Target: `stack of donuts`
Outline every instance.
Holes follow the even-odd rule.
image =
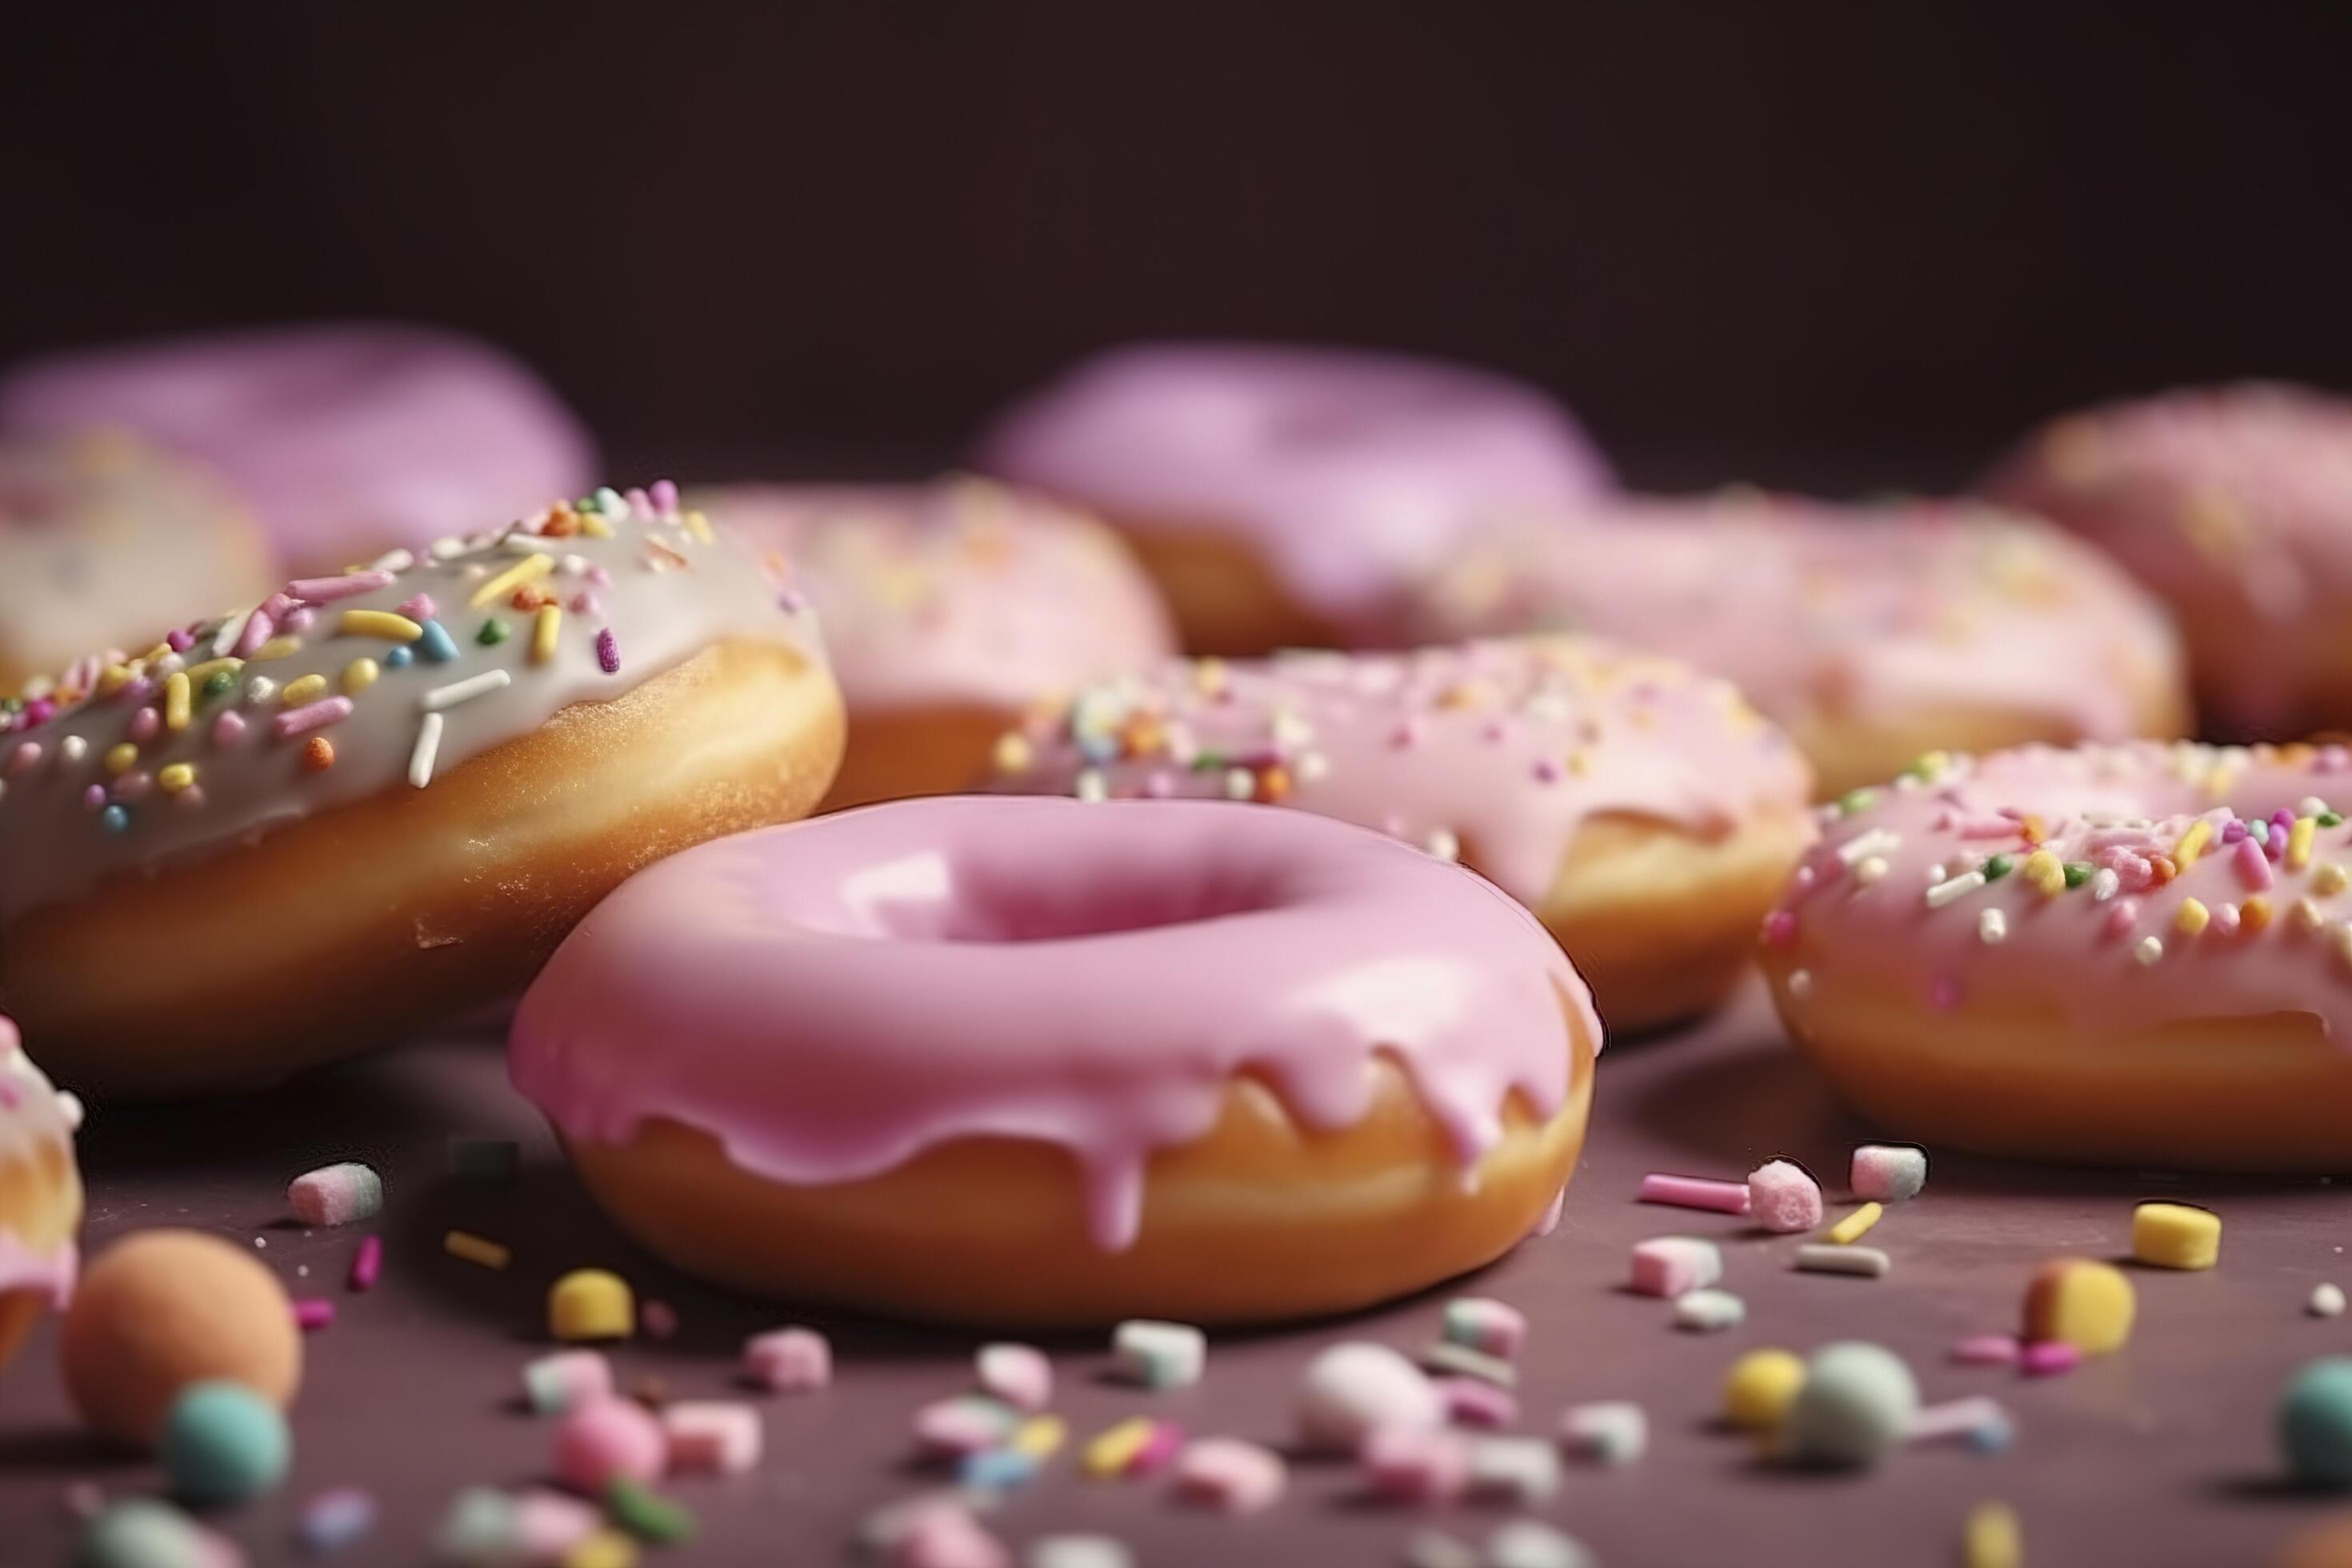
[[[1551,1223],[1584,1137],[1605,1029],[1654,1032],[1720,1005],[1759,956],[1791,1038],[1853,1101],[1898,1132],[2021,1156],[2306,1170],[2352,1154],[2352,1067],[2335,1035],[2352,942],[2352,754],[2299,733],[2352,718],[2352,653],[2330,629],[2352,584],[2352,413],[2320,395],[2264,387],[2180,395],[2068,417],[1993,469],[1983,496],[1853,505],[1731,489],[1697,500],[1631,496],[1558,402],[1493,373],[1360,353],[1233,345],[1144,346],[1087,362],[990,424],[957,475],[904,485],[599,486],[589,437],[539,379],[484,345],[416,328],[343,325],[110,350],[0,376],[0,1004],[25,1031],[1,1140],[0,1344],[67,1275],[76,1211],[66,1096],[234,1092],[516,997],[509,1069],[617,1223],[684,1268],[741,1289],[905,1316],[1040,1324],[1278,1319],[1365,1306],[1481,1266]],[[2259,747],[2194,744],[2197,725]]]

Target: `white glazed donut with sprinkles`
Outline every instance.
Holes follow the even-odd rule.
[[[66,1078],[138,1090],[219,1086],[275,1076],[519,986],[577,918],[635,867],[707,837],[805,815],[828,783],[841,749],[841,704],[813,626],[665,484],[625,495],[607,489],[486,534],[394,553],[338,575],[295,580],[254,606],[172,628],[135,658],[86,658],[0,715],[0,994]]]

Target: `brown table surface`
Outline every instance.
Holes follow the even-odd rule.
[[[1925,1196],[1892,1211],[1870,1238],[1895,1260],[1880,1281],[1792,1273],[1795,1238],[1760,1237],[1737,1220],[1635,1205],[1637,1177],[1654,1168],[1735,1177],[1773,1153],[1799,1158],[1841,1190],[1847,1150],[1865,1134],[1784,1048],[1759,993],[1688,1036],[1613,1046],[1602,1062],[1596,1125],[1559,1230],[1461,1286],[1514,1302],[1532,1321],[1521,1392],[1527,1428],[1547,1432],[1569,1402],[1631,1397],[1648,1408],[1651,1453],[1622,1472],[1576,1468],[1543,1513],[1612,1564],[1950,1563],[1969,1507],[2000,1498],[2019,1510],[2033,1564],[2254,1563],[2332,1505],[2281,1483],[2269,1416],[2281,1383],[2304,1358],[2352,1347],[2352,1317],[2321,1321],[2303,1310],[2315,1283],[2352,1279],[2344,1250],[2352,1194],[2320,1184],[2264,1185],[2012,1166],[1937,1154]],[[263,1563],[289,1558],[299,1500],[331,1484],[363,1485],[382,1506],[376,1532],[336,1561],[415,1563],[461,1486],[528,1484],[545,1472],[550,1429],[516,1407],[517,1368],[542,1348],[545,1287],[571,1267],[611,1264],[678,1312],[677,1336],[614,1352],[625,1384],[657,1376],[676,1396],[730,1396],[740,1341],[792,1315],[698,1287],[640,1254],[591,1208],[535,1117],[507,1087],[495,1033],[450,1037],[337,1068],[243,1102],[172,1108],[96,1107],[82,1142],[91,1249],[142,1226],[200,1226],[255,1247],[294,1290],[334,1296],[339,1321],[310,1337],[289,1486],[218,1521]],[[866,1511],[927,1483],[909,1458],[908,1417],[921,1403],[963,1388],[974,1336],[819,1319],[837,1347],[835,1386],[818,1395],[761,1397],[768,1454],[751,1476],[675,1483],[702,1521],[702,1538],[656,1561],[792,1563],[837,1561]],[[1712,1426],[1722,1372],[1743,1349],[1876,1339],[1909,1356],[1929,1400],[1992,1393],[2013,1413],[2015,1445],[1990,1458],[1950,1445],[1911,1449],[1866,1476],[1790,1474]],[[1345,1467],[1299,1463],[1279,1508],[1255,1519],[1223,1518],[1178,1505],[1161,1483],[1084,1480],[1066,1457],[992,1517],[1009,1542],[1081,1528],[1125,1537],[1144,1564],[1394,1563],[1413,1532],[1433,1525],[1478,1540],[1508,1514],[1485,1506],[1408,1511],[1368,1501]],[[2126,1351],[2047,1381],[1946,1363],[1955,1337],[2012,1327],[2027,1275],[2050,1254],[2119,1255],[2135,1198],[2153,1194],[2210,1202],[2226,1218],[2222,1266],[2206,1274],[2137,1271],[2141,1324]],[[1298,1368],[1322,1344],[1361,1336],[1412,1350],[1434,1336],[1446,1289],[1348,1321],[1214,1339],[1203,1384],[1158,1394],[1109,1384],[1099,1337],[1055,1344],[1059,1409],[1080,1438],[1130,1413],[1160,1413],[1194,1430],[1285,1443]],[[154,1487],[152,1465],[105,1456],[75,1424],[45,1328],[0,1381],[0,1563],[62,1562],[75,1529],[63,1499],[71,1482],[93,1479],[110,1492]],[[1726,1240],[1727,1281],[1749,1305],[1746,1325],[1710,1336],[1675,1331],[1666,1305],[1621,1289],[1631,1243],[1676,1230]],[[359,1230],[303,1230],[286,1217],[283,1184],[306,1167],[353,1157],[384,1173],[386,1270],[375,1291],[353,1296],[342,1283]],[[522,1173],[504,1186],[446,1175],[444,1142],[453,1133],[521,1139]],[[492,1273],[443,1255],[439,1237],[454,1225],[512,1244],[513,1267]]]

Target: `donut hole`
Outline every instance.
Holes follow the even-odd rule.
[[[1149,868],[1112,865],[1076,868],[1005,867],[982,858],[960,863],[944,855],[928,854],[868,868],[845,884],[840,911],[848,918],[840,933],[900,941],[963,943],[1012,943],[1073,940],[1164,929],[1267,911],[1280,902],[1275,879],[1256,868],[1199,864],[1171,876],[1165,864]]]

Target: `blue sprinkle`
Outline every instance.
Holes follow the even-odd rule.
[[[1104,733],[1089,733],[1079,736],[1076,742],[1078,750],[1087,760],[1099,763],[1117,760],[1122,744],[1117,736]]]
[[[370,1493],[357,1488],[344,1487],[321,1492],[306,1503],[300,1517],[300,1534],[304,1543],[313,1552],[322,1552],[340,1549],[367,1535],[376,1521],[376,1504]]]
[[[100,822],[107,832],[118,835],[128,832],[131,823],[131,815],[126,807],[119,804],[110,804],[100,812]]]
[[[2005,1415],[1983,1422],[1969,1432],[1966,1439],[1971,1450],[1982,1454],[1995,1453],[2007,1448],[2013,1439],[2013,1426]]]
[[[458,649],[449,632],[436,619],[427,619],[422,625],[422,635],[418,645],[428,660],[437,663],[450,662],[457,658]]]
[[[404,668],[413,662],[414,655],[406,645],[399,645],[391,648],[384,657],[383,663],[387,668]]]
[[[959,1480],[963,1486],[1001,1490],[1025,1484],[1036,1474],[1037,1462],[1028,1455],[1009,1447],[975,1451],[963,1457],[959,1467]]]

